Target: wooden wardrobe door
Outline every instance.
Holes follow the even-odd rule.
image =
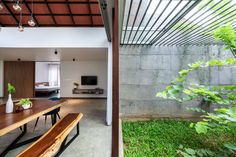
[[[35,62],[31,61],[5,61],[4,64],[4,95],[6,98],[8,94],[7,89],[7,84],[10,83],[14,85],[16,89],[16,93],[14,94],[13,95],[14,98],[30,98],[34,97],[34,93],[35,75]]]

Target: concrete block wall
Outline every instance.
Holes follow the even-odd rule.
[[[188,64],[196,61],[203,60],[207,61],[212,58],[227,58],[232,57],[231,52],[224,50],[224,46],[193,46],[171,47],[154,47],[132,46],[121,46],[120,49],[120,113],[121,117],[141,117],[145,118],[158,117],[181,117],[179,118],[194,117],[198,115],[186,111],[186,106],[190,107],[199,105],[199,101],[189,102],[185,104],[180,104],[174,101],[166,100],[159,98],[155,96],[157,92],[164,90],[165,87],[170,84],[171,80],[178,76],[178,71],[187,67]],[[214,68],[210,68],[198,71],[189,75],[189,81],[196,83],[223,84],[236,84],[236,68],[228,67],[220,68],[216,67]]]

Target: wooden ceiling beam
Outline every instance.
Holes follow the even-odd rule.
[[[36,18],[34,14],[31,13],[33,12],[32,11],[29,6],[27,2],[26,4],[26,0],[23,0],[23,2],[26,6],[26,7],[30,13],[31,14],[32,14],[33,18],[35,20],[36,24],[36,26],[39,26],[39,23]],[[23,17],[23,14],[22,15]],[[30,15],[29,14],[29,16],[30,16]]]
[[[52,16],[50,15],[57,16],[101,16],[101,14],[57,14],[59,13],[53,14],[47,14],[35,13],[32,15],[37,16]],[[9,13],[1,13],[1,16],[11,16],[11,14]],[[27,13],[23,13],[22,16],[29,16],[32,14]],[[19,13],[15,14],[15,13],[12,15],[19,16],[20,14]]]
[[[97,25],[85,24],[39,24],[40,27],[104,27],[104,25],[96,24]],[[5,27],[14,27],[17,25],[13,24],[4,24]],[[29,26],[28,24],[22,24],[22,26],[26,27],[30,27]]]
[[[73,19],[72,12],[70,6],[70,4],[68,2],[70,1],[66,0],[67,4],[67,7],[70,14],[71,19],[74,25],[75,24],[74,17]]]
[[[88,4],[88,6],[90,17],[90,21],[92,25],[94,24],[93,21],[92,14],[91,16],[92,12],[91,7],[90,0],[87,0]]]
[[[9,7],[6,3],[6,1],[2,1],[2,2],[7,10],[13,18],[15,20],[16,24],[19,24],[19,21],[13,13]]]
[[[46,2],[49,4],[67,4],[67,2],[66,1],[62,2],[64,1],[50,1]],[[76,1],[78,2],[74,1],[68,1],[68,4],[88,4],[88,2]],[[34,4],[46,4],[46,3],[45,1],[34,1]],[[13,4],[16,2],[12,1],[3,1],[7,4]],[[98,2],[90,2],[90,4],[98,4]],[[24,2],[27,4],[31,4],[31,2],[29,1]]]
[[[54,18],[53,13],[51,9],[47,0],[45,0],[46,5],[50,13],[53,20],[54,24],[57,24],[55,17]]]
[[[106,0],[99,0],[100,9],[104,25],[108,41],[111,42],[111,31],[109,21],[107,6]]]

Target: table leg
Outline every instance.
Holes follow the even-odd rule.
[[[24,136],[27,131],[27,124],[24,124],[24,126],[21,134],[7,147],[0,155],[0,157],[4,157],[10,150],[12,150],[14,145]]]
[[[57,117],[56,113],[51,115],[51,121],[53,127],[54,123],[55,125],[57,121]]]
[[[12,150],[25,145],[33,142],[40,138],[42,135],[37,136],[30,139],[24,140],[26,141],[18,142],[26,133],[27,131],[27,124],[25,124],[22,130],[22,133],[8,146],[0,155],[0,157],[4,157],[8,152]]]

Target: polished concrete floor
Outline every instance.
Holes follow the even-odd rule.
[[[105,120],[106,112],[106,99],[70,99],[67,104],[62,107],[60,113],[62,117],[71,112],[80,112],[85,114],[80,123],[80,134],[70,146],[63,152],[62,157],[111,157],[111,126],[106,126]],[[51,121],[49,117],[46,124],[44,121],[44,117],[41,117],[39,122],[35,131],[33,131],[33,127],[35,123],[35,120],[28,124],[28,132],[23,139],[23,140],[43,133],[52,126],[50,126]],[[20,130],[15,130],[0,138],[0,153],[20,132]],[[7,155],[7,157],[13,157],[21,151],[28,146],[26,146],[10,151]],[[72,134],[75,134],[75,130],[73,130]]]

